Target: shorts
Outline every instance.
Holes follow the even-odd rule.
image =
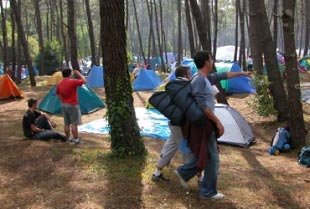
[[[64,119],[64,124],[66,125],[77,124],[82,124],[81,113],[79,105],[63,104],[60,106],[62,107],[62,111]]]

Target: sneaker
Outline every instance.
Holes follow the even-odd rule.
[[[71,139],[70,142],[72,142],[76,144],[82,144],[86,143],[82,141],[82,140],[78,138],[76,139]]]
[[[182,187],[187,188],[189,187],[187,183],[182,177],[176,169],[175,171],[174,171],[177,176],[178,176],[180,183]]]
[[[200,187],[202,183],[202,181],[198,179],[197,180],[197,185]]]
[[[220,193],[218,193],[210,197],[202,196],[200,196],[200,198],[205,199],[211,199],[209,198],[214,199],[220,199],[224,198],[224,195]]]
[[[157,176],[154,174],[153,174],[151,179],[153,182],[164,181],[168,181],[170,180],[166,178],[161,174],[158,176]]]

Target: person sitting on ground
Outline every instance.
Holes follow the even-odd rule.
[[[26,112],[23,117],[23,131],[26,138],[31,139],[39,139],[44,140],[55,139],[63,141],[68,141],[68,139],[65,135],[61,134],[60,133],[53,130],[57,125],[47,114],[37,111],[38,101],[39,100],[35,99],[32,98],[28,100],[28,105],[29,109]]]

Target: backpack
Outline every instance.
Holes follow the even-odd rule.
[[[305,167],[309,168],[310,166],[310,146],[306,146],[308,147],[303,147],[299,153],[298,156],[298,160],[299,164]]]

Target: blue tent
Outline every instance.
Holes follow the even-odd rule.
[[[104,68],[101,66],[94,65],[90,71],[87,77],[87,80],[86,85],[90,87],[97,88],[104,87]]]
[[[139,74],[133,83],[133,90],[136,91],[142,91],[153,90],[157,88],[162,82],[158,75],[152,70],[140,70]]]
[[[232,93],[254,93],[256,92],[255,88],[251,85],[251,78],[242,76],[237,76],[239,77],[232,78],[228,80],[228,89],[225,91]],[[234,63],[231,68],[230,72],[241,72],[242,70],[238,64]]]
[[[88,114],[93,112],[101,108],[104,108],[105,106],[104,102],[89,88],[87,86],[83,85],[84,86],[78,87],[78,96],[81,112],[83,114]],[[62,112],[61,109],[61,102],[56,94],[56,86],[54,86],[40,103],[38,109],[52,114],[59,114]]]
[[[232,93],[254,93],[256,92],[255,88],[251,85],[251,78],[242,76],[237,77],[226,80],[222,80],[221,83],[222,88],[224,88],[227,92]],[[241,72],[242,70],[237,63],[215,63],[216,68],[218,73],[219,72]],[[182,65],[185,65],[190,67],[191,71],[191,76],[195,73],[196,73],[198,69],[194,63],[193,59],[187,59],[182,62]],[[170,76],[169,81],[175,79],[175,77],[174,73]]]
[[[39,72],[37,68],[33,66],[34,74],[36,76],[40,75],[39,74]],[[29,75],[29,71],[27,67],[25,73],[27,77]]]
[[[182,61],[181,65],[187,66],[190,67],[191,76],[193,76],[198,70],[193,60],[194,59],[188,58],[186,59],[183,61]],[[173,75],[170,76],[169,81],[174,80],[176,77],[174,72]]]

